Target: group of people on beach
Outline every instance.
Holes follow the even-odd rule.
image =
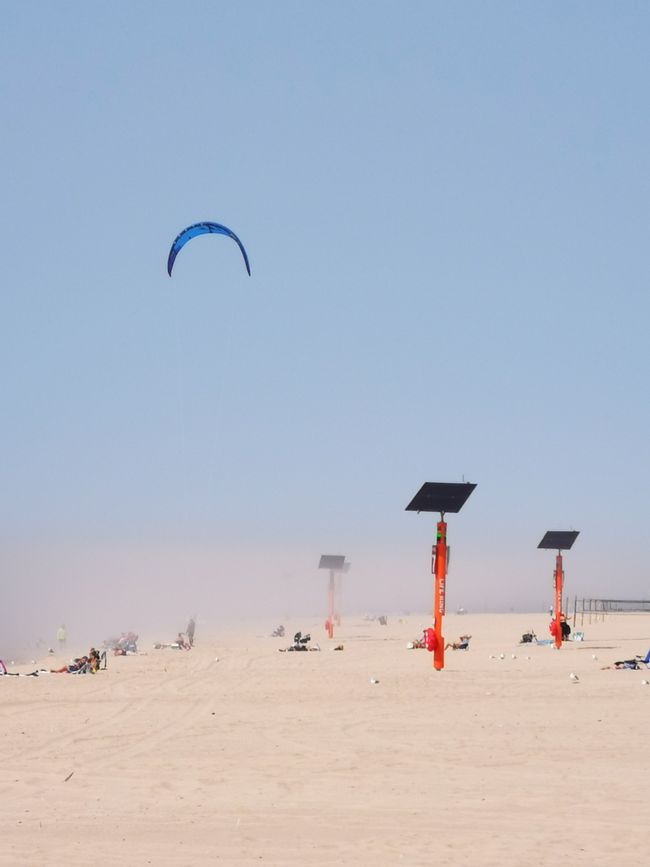
[[[194,645],[196,625],[195,615],[192,615],[189,620],[185,632],[179,632],[175,641],[166,643],[158,643],[154,644],[154,649],[167,649],[190,650]]]
[[[102,668],[106,669],[106,650],[100,652],[92,646],[90,651],[85,655],[71,659],[67,663],[60,667],[47,669],[43,668],[24,674],[8,671],[6,664],[0,659],[0,675],[7,676],[26,676],[37,677],[43,674],[57,674],[61,673],[76,674],[94,674]]]
[[[50,669],[50,673],[88,673],[95,674],[100,668],[102,661],[104,662],[104,668],[106,668],[106,650],[101,653],[92,646],[88,654],[71,660],[63,666],[57,669]]]
[[[22,676],[36,676],[40,674],[61,673],[96,673],[101,667],[106,668],[106,656],[108,650],[112,650],[114,655],[122,656],[137,653],[138,635],[132,631],[122,632],[118,639],[107,639],[104,643],[104,650],[100,653],[93,646],[87,654],[74,658],[59,668],[39,669]],[[187,624],[185,632],[179,632],[175,641],[170,643],[159,643],[154,645],[155,649],[169,648],[181,650],[190,650],[194,645],[196,622],[195,616],[191,616]],[[637,655],[633,658],[614,662],[610,665],[601,666],[601,670],[638,670],[650,666],[650,648],[645,656]],[[297,632],[291,645],[283,650],[287,651],[321,650],[318,645],[310,646],[311,635]],[[445,644],[445,650],[468,650],[472,636],[464,633],[455,641],[450,641]],[[431,649],[429,640],[432,629],[425,629],[422,637],[408,643],[409,649]],[[560,625],[563,641],[569,640],[571,629],[563,612],[560,616]],[[60,649],[64,649],[67,641],[67,630],[62,624],[57,631],[57,638]],[[520,643],[549,643],[539,640],[533,630],[521,636]],[[17,672],[9,672],[5,663],[0,659],[0,675],[18,676]],[[273,637],[283,637],[286,629],[281,625],[272,632]],[[557,630],[557,622],[554,618],[549,625],[549,630],[554,637]],[[51,648],[49,654],[54,652]]]
[[[122,632],[119,638],[109,638],[104,641],[104,647],[112,651],[114,656],[124,656],[138,653],[137,643],[139,636],[131,631],[126,632]]]

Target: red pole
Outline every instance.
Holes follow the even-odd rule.
[[[556,625],[555,642],[555,648],[560,649],[562,645],[562,635],[561,620],[562,604],[563,582],[563,568],[561,551],[559,551],[556,558],[556,566],[554,579],[555,581],[555,621]]]
[[[445,588],[447,568],[447,561],[446,524],[442,518],[437,524],[437,535],[436,544],[433,550],[433,567],[432,571],[434,575],[434,639],[433,664],[435,669],[439,671],[444,668],[444,639],[442,633],[442,622],[445,611]]]
[[[339,573],[335,578],[335,592],[334,615],[335,624],[340,627],[341,623],[342,592],[342,575]]]
[[[328,618],[326,622],[326,627],[329,639],[333,639],[334,613],[334,593],[335,589],[334,582],[334,572],[330,570],[328,594]]]

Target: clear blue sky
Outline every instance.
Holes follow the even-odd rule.
[[[462,514],[449,519],[454,558],[449,587],[451,604],[523,606],[550,602],[552,559],[535,548],[546,528],[582,530],[566,569],[570,593],[649,596],[647,527],[650,501],[648,366],[648,241],[650,190],[649,8],[646,2],[601,3],[294,2],[148,2],[4,4],[0,44],[2,294],[0,350],[3,413],[0,518],[4,582],[64,601],[92,577],[173,582],[178,571],[199,607],[234,574],[244,595],[281,576],[298,595],[322,581],[314,567],[321,552],[349,554],[351,602],[359,606],[413,604],[429,598],[430,519],[402,511],[423,480],[473,480],[479,485]],[[224,238],[199,238],[182,251],[170,281],[165,271],[169,244],[181,227],[205,218],[224,222],[238,233],[249,251],[253,275],[248,278],[235,245]],[[199,548],[206,562],[194,571]]]

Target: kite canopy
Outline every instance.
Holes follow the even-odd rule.
[[[222,234],[234,240],[238,246],[242,254],[248,274],[251,275],[251,270],[247,254],[242,243],[235,233],[225,226],[214,222],[201,222],[192,225],[181,231],[174,241],[171,247],[168,259],[167,268],[169,276],[171,277],[173,265],[178,254],[185,244],[194,237],[204,234]]]

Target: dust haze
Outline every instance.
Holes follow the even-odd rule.
[[[418,540],[391,545],[366,539],[359,545],[338,546],[329,540],[319,548],[314,541],[271,546],[263,541],[231,545],[152,538],[142,542],[5,542],[2,575],[3,596],[0,630],[0,658],[31,657],[55,646],[57,627],[66,625],[70,652],[82,651],[124,631],[138,632],[145,648],[149,641],[173,641],[193,614],[197,619],[197,635],[218,636],[220,630],[243,625],[265,633],[283,621],[303,617],[326,617],[327,572],[317,569],[321,553],[344,553],[351,562],[350,572],[342,576],[342,614],[347,615],[422,613],[424,623],[430,615],[432,599],[431,548],[425,532],[419,531]],[[462,548],[454,551],[447,583],[447,611],[462,607],[469,611],[545,611],[553,601],[552,574],[555,559],[540,552],[513,553],[504,564],[496,556],[486,557],[480,546],[465,539]],[[577,548],[567,560],[567,593],[598,595],[612,585],[605,570],[598,581],[595,567]]]

